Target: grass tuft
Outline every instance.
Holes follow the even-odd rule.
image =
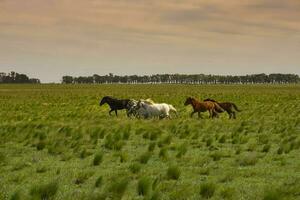
[[[169,134],[163,138],[158,142],[158,146],[161,147],[165,146],[170,144],[172,140],[172,136]]]
[[[208,198],[206,199],[213,197],[214,194],[216,189],[216,184],[211,182],[204,182],[206,183],[202,183],[200,186],[200,195],[204,198]]]
[[[86,180],[90,178],[93,174],[95,172],[89,171],[86,171],[78,173],[75,180],[74,181],[75,184],[78,185],[85,183]]]
[[[164,160],[168,160],[168,156],[169,158],[168,153],[168,148],[164,147],[160,149],[159,153],[159,157]]]
[[[49,169],[45,166],[38,166],[36,169],[36,173],[44,173]]]
[[[180,145],[177,150],[178,150],[177,154],[176,155],[177,158],[180,158],[186,154],[188,149],[187,148],[187,144],[183,143],[185,144]]]
[[[156,146],[156,143],[155,142],[151,142],[148,146],[148,150],[149,152],[153,152]]]
[[[148,164],[147,163],[151,157],[151,153],[150,152],[146,152],[142,154],[139,159],[140,163],[144,164]]]
[[[93,164],[94,166],[98,166],[103,160],[103,153],[101,152],[97,152],[99,153],[96,153],[93,160]]]
[[[211,152],[210,157],[214,160],[212,161],[217,161],[221,160],[222,156],[223,156],[222,153],[223,152],[217,151],[216,151],[212,153]]]
[[[134,163],[133,163],[129,166],[129,170],[134,174],[140,173],[139,172],[141,169],[141,164],[136,162]]]
[[[208,138],[206,141],[206,146],[209,147],[213,144],[213,138]]]
[[[39,186],[33,186],[30,191],[30,196],[31,194],[32,199],[36,199],[47,200],[54,199],[55,196],[57,192],[58,188],[59,187],[57,182],[51,182],[47,184],[37,185]]]
[[[40,140],[36,145],[37,150],[39,151],[44,149],[46,145],[46,142],[44,140]]]
[[[150,195],[152,188],[152,183],[150,178],[146,177],[143,177],[139,179],[137,186],[137,191],[138,195],[146,196]]]
[[[221,136],[218,141],[220,142],[218,143],[225,143],[226,141],[226,135],[225,134]]]
[[[225,187],[227,188],[222,188],[220,192],[220,197],[221,195],[222,199],[228,199],[232,200],[230,199],[235,199],[234,196],[235,198],[235,193],[236,193],[235,189],[231,187]]]
[[[265,144],[263,147],[262,152],[267,153],[270,151],[271,145],[269,144]]]
[[[168,179],[177,180],[180,178],[181,172],[180,168],[178,166],[172,165],[174,166],[170,166],[167,170],[167,174],[166,174]]]
[[[103,182],[103,178],[104,177],[100,176],[96,179],[95,183],[95,187],[100,188],[102,186]]]
[[[21,200],[22,199],[21,196],[20,191],[16,191],[11,195],[10,200]]]
[[[116,180],[112,181],[112,182],[108,187],[108,192],[112,197],[113,195],[113,199],[122,199],[123,196],[126,190],[129,183],[129,179],[127,178],[121,178],[120,180]]]
[[[281,200],[282,198],[282,194],[276,189],[268,189],[264,191],[263,198],[261,199],[266,200]]]
[[[125,152],[120,152],[119,154],[120,162],[122,163],[127,162],[128,158],[128,154]]]
[[[258,155],[256,153],[250,152],[252,153],[247,153],[243,155],[240,156],[237,160],[238,164],[241,166],[251,166],[255,165],[258,161]]]

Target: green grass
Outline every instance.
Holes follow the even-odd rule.
[[[119,85],[0,85],[0,199],[87,199],[199,199],[203,198],[222,199],[283,199],[300,199],[299,191],[300,183],[300,85]],[[109,109],[107,105],[99,107],[99,99],[105,95],[110,95],[122,98],[151,98],[155,101],[171,103],[178,111],[179,115],[171,120],[153,120],[127,119],[125,111],[120,111],[118,117],[108,115]],[[200,99],[209,98],[236,103],[243,112],[237,112],[237,120],[229,120],[225,112],[217,119],[208,119],[208,113],[202,113],[203,119],[189,117],[192,109],[183,105],[184,101],[189,95]]]
[[[210,182],[204,182],[206,183],[202,183],[200,186],[200,194],[202,197],[207,199],[213,197],[214,194],[216,190],[216,185],[214,183]]]
[[[47,184],[41,185],[33,186],[30,191],[31,198],[34,199],[38,200],[39,199],[43,200],[46,199],[50,200],[55,198],[55,194],[57,193],[58,187],[59,187],[57,182],[52,182]]]
[[[150,179],[147,177],[143,177],[138,180],[137,189],[138,196],[139,195],[146,196],[150,195],[152,188],[152,186],[151,179]]]
[[[102,162],[103,158],[103,153],[101,152],[97,153],[96,153],[94,157],[93,164],[93,165],[97,166],[98,165]]]
[[[167,170],[167,171],[166,175],[168,179],[178,180],[180,177],[181,171],[178,166],[172,165],[174,166],[170,166]]]

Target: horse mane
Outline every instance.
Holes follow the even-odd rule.
[[[111,96],[105,96],[101,99],[117,99]]]
[[[148,98],[148,99],[142,101],[149,105],[153,105],[155,103],[152,99]]]
[[[205,103],[205,101],[209,101],[217,103],[217,101],[213,99],[208,98],[203,100]]]

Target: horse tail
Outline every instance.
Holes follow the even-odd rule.
[[[236,111],[241,112],[241,110],[239,110],[237,106],[233,103],[232,104],[232,105]]]
[[[176,113],[177,113],[177,110],[171,105],[169,105],[170,111],[172,111]]]
[[[176,108],[169,104],[169,107],[170,111],[174,112],[177,118],[178,116],[178,114]]]

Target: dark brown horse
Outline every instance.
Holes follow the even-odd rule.
[[[109,111],[109,115],[111,115],[111,112],[115,111],[116,117],[117,115],[117,110],[127,109],[128,101],[129,103],[130,99],[117,99],[109,96],[105,96],[105,98],[104,96],[100,102],[100,106],[101,106],[106,103],[109,105],[111,110]]]
[[[205,98],[204,102],[213,102],[218,104],[223,110],[216,109],[217,112],[220,113],[224,112],[225,110],[228,113],[229,117],[230,120],[233,116],[233,118],[236,119],[236,115],[235,111],[241,112],[235,104],[231,102],[218,102],[213,99],[208,99],[210,98],[206,99]]]
[[[219,105],[215,103],[210,101],[202,102],[199,101],[194,98],[190,97],[188,97],[185,102],[184,104],[185,106],[190,105],[192,105],[194,111],[191,113],[191,117],[194,115],[192,114],[198,113],[198,117],[202,119],[201,112],[205,112],[208,111],[210,115],[208,116],[211,118],[219,116],[216,110],[216,109],[221,110],[223,109],[219,106]]]

